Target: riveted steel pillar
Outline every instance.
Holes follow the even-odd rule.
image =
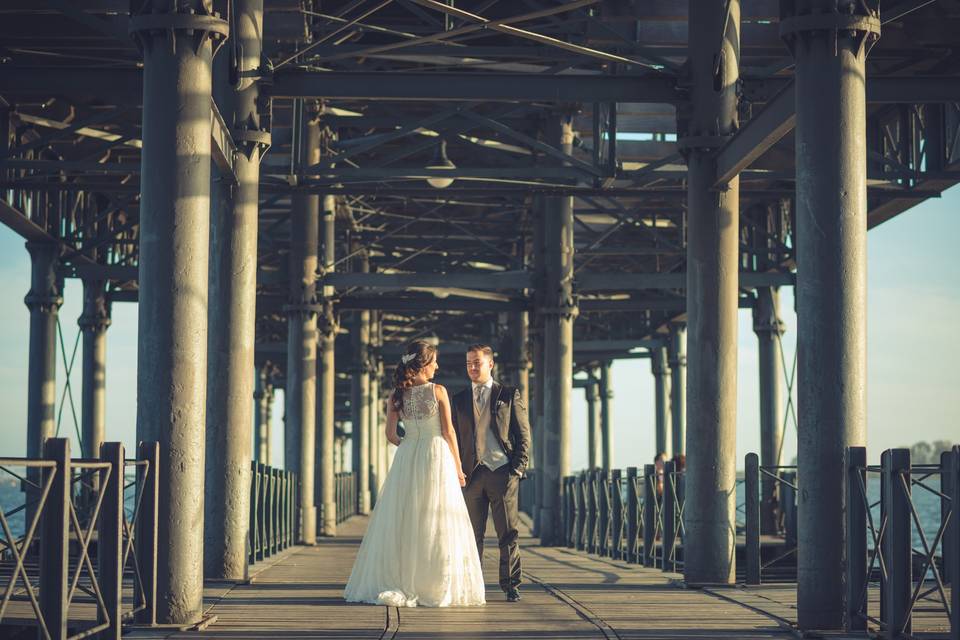
[[[107,300],[104,281],[83,279],[84,299],[84,310],[78,321],[83,337],[81,429],[82,437],[82,457],[92,459],[100,456],[100,445],[105,441],[106,427],[106,332],[111,323],[110,304]]]
[[[380,443],[380,416],[377,410],[377,401],[379,394],[379,380],[377,374],[377,358],[376,354],[379,317],[379,311],[372,311],[369,331],[370,339],[370,345],[368,362],[369,370],[369,390],[367,415],[369,423],[368,428],[369,463],[368,467],[371,507],[375,506],[381,479],[377,465]]]
[[[533,379],[533,403],[531,411],[533,459],[533,465],[536,470],[534,477],[534,511],[532,532],[534,536],[539,536],[540,528],[540,508],[543,503],[543,486],[544,476],[542,472],[544,444],[544,365],[544,318],[540,310],[545,306],[544,293],[545,282],[544,218],[543,197],[534,194],[532,212],[534,230],[532,241],[532,265],[537,285],[534,290],[535,310],[531,335],[534,381]]]
[[[196,623],[203,613],[204,462],[207,374],[208,273],[210,204],[212,58],[214,42],[227,34],[227,23],[211,11],[209,1],[186,0],[168,4],[168,12],[152,4],[144,5],[150,12],[131,15],[130,28],[143,52],[143,92],[139,261],[138,401],[137,440],[159,442],[160,456],[158,504],[157,623]]]
[[[544,476],[540,514],[540,538],[543,545],[559,545],[564,543],[561,519],[561,487],[563,478],[570,473],[570,440],[573,363],[573,323],[578,311],[572,290],[573,274],[573,198],[569,196],[547,196],[545,200],[544,238],[546,283],[544,301],[546,306],[540,310],[544,317],[544,442],[543,463],[538,472]],[[567,154],[571,153],[573,138],[572,117],[566,113],[553,115],[548,121],[547,142]]]
[[[59,251],[57,245],[27,242],[26,246],[31,258],[31,287],[24,301],[30,312],[27,413],[27,457],[42,458],[44,440],[55,436],[56,361],[57,315],[62,302],[62,283],[55,272]],[[41,484],[40,470],[28,470],[28,478],[32,484],[25,484],[28,505],[38,500],[40,496],[36,487]],[[28,506],[26,522],[30,522],[34,513],[34,507]]]
[[[668,461],[672,456],[672,426],[670,412],[670,371],[667,361],[667,349],[663,347],[658,347],[651,350],[651,368],[655,381],[655,436],[657,453],[663,453]]]
[[[612,411],[611,401],[613,396],[611,377],[611,361],[606,361],[600,364],[599,389],[601,445],[601,465],[604,470],[612,470],[613,454]]]
[[[299,192],[294,195],[291,216],[289,269],[290,285],[287,309],[288,331],[286,387],[285,468],[299,474],[300,484],[299,500],[301,513],[300,544],[315,544],[317,523],[314,492],[315,468],[317,343],[316,339],[317,321],[316,276],[318,261],[319,196]],[[298,133],[299,159],[301,166],[312,166],[320,161],[320,132],[316,117],[316,103],[295,102]]]
[[[370,311],[365,310],[354,312],[351,330],[354,366],[352,382],[352,453],[353,469],[357,475],[357,506],[359,514],[368,514],[370,509],[369,462],[369,396],[370,392],[369,345]],[[357,272],[366,273],[369,269],[369,262],[365,253],[361,252],[354,264]]]
[[[332,287],[324,286],[322,290],[323,310],[318,324],[319,336],[318,344],[320,364],[318,394],[318,446],[319,518],[320,534],[329,536],[336,535],[335,461],[334,457],[335,441],[335,340],[337,329],[337,320],[333,308],[332,297],[334,292]],[[335,231],[336,201],[333,196],[328,195],[323,198],[322,206],[321,233],[323,256],[323,273],[333,272],[336,259],[336,238]]]
[[[512,377],[511,383],[516,385],[524,402],[524,406],[529,408],[530,391],[529,386],[529,369],[530,363],[527,354],[527,346],[529,338],[529,317],[527,312],[510,312],[509,317],[509,325],[511,345],[510,350]]]
[[[668,363],[671,373],[671,405],[670,409],[672,429],[672,448],[674,456],[686,454],[686,370],[687,366],[686,343],[686,326],[682,324],[671,324],[668,352]]]
[[[688,118],[681,122],[680,146],[686,152],[688,168],[687,304],[688,316],[688,433],[684,555],[684,574],[688,584],[729,584],[735,580],[735,440],[736,436],[739,178],[734,178],[721,189],[715,189],[715,164],[711,153],[737,128],[737,87],[739,79],[740,0],[711,0],[691,3],[689,15],[690,69],[690,98]]]
[[[257,104],[259,92],[256,75],[261,65],[263,0],[233,0],[234,39],[227,45],[236,48],[236,56],[220,56],[215,63],[215,98],[238,149],[232,160],[237,183],[234,187],[220,181],[221,197],[215,198],[211,216],[209,289],[210,295],[209,323],[218,329],[209,333],[208,345],[207,444],[204,571],[208,578],[241,580],[247,577],[251,455],[249,427],[253,419],[252,398],[255,380],[253,375],[256,290],[259,172],[260,159],[270,142],[270,134],[262,129]]]
[[[268,362],[260,367],[256,372],[256,378],[254,396],[256,407],[254,433],[254,443],[253,450],[255,459],[262,464],[270,465],[271,413],[271,406],[273,399],[272,364]]]
[[[758,338],[759,356],[760,425],[760,466],[767,467],[779,465],[783,430],[782,400],[780,371],[782,363],[780,338],[785,328],[778,315],[778,292],[775,288],[764,287],[757,290],[757,300],[753,310],[754,330]],[[760,474],[760,525],[762,534],[774,534],[777,530],[777,516],[774,507],[774,500],[777,489],[775,479],[767,474]]]
[[[867,4],[854,0],[798,0],[794,14],[781,18],[781,32],[795,57],[796,113],[796,223],[798,339],[798,475],[801,483],[798,508],[798,624],[803,629],[839,629],[843,625],[845,590],[843,578],[845,540],[843,474],[843,453],[848,447],[866,444],[866,233],[867,229],[865,61],[869,48],[881,32],[879,16],[864,14]]]
[[[600,447],[602,438],[601,433],[601,425],[600,406],[598,389],[599,382],[592,372],[584,389],[587,403],[588,418],[587,433],[588,445],[587,468],[591,469],[600,468],[601,462]]]

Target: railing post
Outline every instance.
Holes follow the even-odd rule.
[[[784,481],[781,485],[781,493],[782,507],[784,515],[785,538],[788,545],[797,545],[797,519],[796,496],[796,472],[788,472],[783,474]]]
[[[254,459],[251,463],[250,507],[249,516],[249,529],[248,531],[249,543],[248,561],[251,566],[257,561],[256,552],[258,532],[259,520],[257,516],[258,484],[259,480],[258,463]]]
[[[594,479],[592,471],[583,471],[584,479],[584,502],[586,509],[586,514],[584,526],[584,550],[589,553],[594,552],[594,539],[596,510],[596,506],[593,481]]]
[[[576,526],[577,535],[576,542],[576,550],[587,550],[586,532],[587,512],[587,492],[584,472],[581,472],[576,475],[576,487],[578,503],[578,512]]]
[[[159,518],[159,481],[160,454],[158,442],[140,442],[138,448],[138,460],[146,463],[146,471],[142,477],[142,483],[137,490],[141,494],[139,512],[135,538],[136,556],[141,573],[143,591],[142,595],[143,601],[135,603],[138,609],[142,604],[142,609],[135,614],[135,623],[152,625],[156,623],[156,598],[158,543],[157,534]]]
[[[910,484],[910,450],[901,448],[884,451],[881,460],[883,481],[886,485],[882,496],[887,520],[885,534],[882,543],[884,560],[887,570],[887,582],[882,594],[883,604],[881,619],[885,625],[884,636],[890,639],[901,637],[912,632],[912,619],[908,611],[911,599],[912,576]]]
[[[640,561],[637,546],[639,531],[639,499],[637,483],[637,467],[629,467],[626,469],[627,477],[627,512],[626,533],[627,539],[625,560],[629,562],[636,563]]]
[[[951,505],[957,501],[958,497],[953,491],[954,481],[954,453],[951,449],[940,454],[940,479],[941,503],[940,516],[941,526],[946,525],[941,544],[943,568],[943,579],[945,584],[952,584],[956,582],[955,577],[951,572],[951,566],[952,556],[956,554],[959,543],[955,537],[954,533],[957,529],[953,526],[960,511],[956,509],[951,510]]]
[[[43,445],[43,457],[56,463],[55,469],[47,469],[45,474],[55,474],[41,517],[39,606],[48,632],[52,640],[65,640],[67,636],[67,614],[69,547],[69,512],[71,496],[71,474],[70,441],[63,438],[48,438]]]
[[[565,476],[563,481],[564,527],[564,540],[567,546],[571,548],[575,547],[575,532],[576,520],[575,497],[574,493],[575,487],[574,476]]]
[[[595,485],[596,490],[597,510],[597,536],[596,553],[602,556],[607,555],[607,538],[608,534],[610,506],[609,501],[609,471],[599,469],[595,471],[596,482]]]
[[[643,540],[643,547],[642,551],[643,563],[644,567],[655,567],[655,551],[657,522],[655,465],[647,464],[644,469]]]
[[[756,453],[747,453],[745,460],[745,479],[744,483],[745,497],[745,545],[746,567],[746,585],[757,585],[761,583],[761,550],[760,527],[760,504],[759,493],[760,479],[759,458]]]
[[[846,451],[846,485],[845,490],[847,510],[847,552],[846,581],[847,593],[845,630],[849,632],[867,631],[867,621],[861,612],[861,599],[864,586],[868,580],[867,517],[866,505],[860,489],[861,485],[866,489],[867,475],[866,469],[867,464],[865,447],[848,447]]]
[[[100,472],[100,487],[104,494],[99,517],[98,528],[97,554],[99,581],[102,597],[107,610],[106,615],[98,609],[98,623],[108,622],[110,626],[99,634],[97,638],[112,638],[118,640],[121,636],[123,565],[123,526],[124,516],[125,456],[123,444],[118,442],[105,442],[100,447],[100,460],[110,464],[110,470]]]
[[[662,547],[661,570],[666,571],[676,571],[675,560],[676,513],[675,493],[676,489],[675,463],[671,461],[664,462],[664,487],[661,506],[662,534]]]
[[[609,494],[610,510],[610,523],[609,527],[611,532],[611,542],[608,552],[608,556],[619,559],[622,558],[623,508],[622,477],[620,469],[615,469],[610,472],[611,477]]]
[[[951,546],[951,552],[944,560],[949,562],[948,571],[951,581],[951,617],[950,636],[951,640],[960,640],[960,550],[960,508],[960,446],[954,446],[952,450],[951,494],[952,502],[952,515],[948,532],[948,539]]]

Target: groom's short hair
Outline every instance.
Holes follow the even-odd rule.
[[[494,356],[494,352],[491,346],[481,343],[476,343],[470,345],[467,349],[467,353],[477,351],[482,353],[487,356],[493,361],[495,360]]]

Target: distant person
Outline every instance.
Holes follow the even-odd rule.
[[[660,451],[654,458],[654,469],[656,494],[658,497],[663,496],[665,471],[666,454]]]
[[[395,389],[388,404],[386,438],[398,447],[372,514],[344,593],[345,600],[401,607],[427,606],[432,607],[485,605],[485,587],[474,532],[461,489],[467,482],[461,465],[460,450],[451,417],[451,403],[445,387],[430,382],[438,368],[436,348],[422,339],[409,345],[394,374]],[[397,424],[402,417],[407,434],[401,439],[397,433]]]

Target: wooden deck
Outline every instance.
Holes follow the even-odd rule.
[[[521,541],[526,584],[521,589],[523,600],[508,604],[497,586],[497,553],[488,554],[484,562],[488,602],[484,608],[408,609],[344,603],[341,595],[367,520],[359,516],[341,526],[341,536],[324,540],[315,547],[295,547],[258,570],[249,584],[208,586],[208,613],[217,619],[203,631],[136,630],[127,637],[194,639],[306,638],[501,639],[659,638],[668,639],[719,638],[761,639],[793,637],[789,628],[777,619],[725,596],[726,588],[712,592],[682,588],[678,576],[592,556],[566,549],[542,548],[527,534]]]

